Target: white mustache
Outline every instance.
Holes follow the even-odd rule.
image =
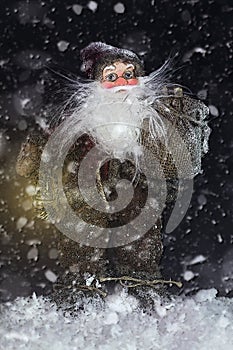
[[[136,88],[138,88],[138,85],[124,85],[120,86],[117,86],[109,89],[105,89],[108,90],[110,92],[115,93],[120,91],[124,92],[125,91],[130,91]]]

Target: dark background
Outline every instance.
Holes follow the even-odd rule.
[[[161,66],[173,50],[180,52],[176,66],[180,68],[174,72],[173,81],[188,87],[210,107],[210,125],[212,129],[210,140],[210,150],[203,161],[203,173],[196,178],[192,202],[184,220],[174,232],[164,236],[165,249],[162,264],[164,277],[183,281],[185,294],[192,293],[201,288],[217,288],[220,295],[233,296],[233,183],[232,179],[233,163],[233,153],[232,84],[232,54],[233,50],[232,33],[233,4],[230,0],[202,1],[195,0],[179,1],[154,0],[148,1],[143,0],[121,1],[88,1],[84,0],[62,1],[43,1],[35,0],[23,1],[1,0],[0,7],[0,147],[1,208],[0,213],[0,300],[5,301],[19,296],[28,295],[35,290],[39,295],[51,292],[52,284],[60,270],[57,260],[56,241],[57,233],[53,226],[33,218],[32,201],[27,182],[16,175],[14,166],[21,143],[32,130],[36,129],[49,118],[47,105],[52,105],[53,114],[60,104],[68,95],[67,81],[51,71],[47,66],[51,67],[60,74],[73,77],[82,75],[80,67],[79,51],[92,41],[100,40],[116,46],[124,47],[135,51],[144,59],[147,74]],[[197,262],[192,260],[198,256]]]

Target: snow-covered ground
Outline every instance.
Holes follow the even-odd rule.
[[[233,299],[221,298],[216,297],[217,291],[213,289],[200,291],[193,297],[176,297],[169,301],[163,301],[157,297],[155,310],[150,312],[144,312],[138,308],[137,300],[123,292],[107,297],[105,305],[100,307],[87,302],[84,310],[74,316],[57,309],[54,304],[42,297],[20,298],[12,302],[1,305],[0,332],[0,349],[9,350],[15,349],[42,350],[75,350],[79,349],[92,350],[97,349],[106,350],[110,349],[133,350],[139,349],[180,350],[209,350],[233,350]]]

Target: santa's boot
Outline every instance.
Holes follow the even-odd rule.
[[[122,247],[112,248],[108,253],[114,264],[116,281],[119,281],[121,285],[128,289],[128,292],[138,298],[143,306],[149,306],[154,303],[152,299],[156,297],[156,294],[161,296],[165,295],[165,286],[160,273],[159,264],[162,253],[162,243],[160,229],[162,228],[159,220],[143,237],[138,240],[126,245]]]
[[[66,270],[64,274],[60,276],[54,288],[54,292],[51,297],[55,301],[57,305],[73,312],[84,308],[84,305],[88,303],[88,301],[95,301],[97,304],[102,305],[103,300],[107,294],[107,290],[103,284],[102,286],[99,279],[107,274],[108,264],[109,262],[107,258],[105,249],[89,247],[90,246],[82,246],[78,243],[68,238],[63,238],[60,244],[60,260],[61,264]]]

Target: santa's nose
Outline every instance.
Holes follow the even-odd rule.
[[[116,86],[123,86],[128,85],[128,81],[125,79],[121,77],[120,77],[116,80],[115,85]]]

